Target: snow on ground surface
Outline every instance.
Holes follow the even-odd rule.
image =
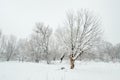
[[[75,69],[71,70],[70,68],[69,70],[69,64],[68,62],[64,62],[60,64],[60,63],[57,62],[53,64],[49,64],[49,65],[45,63],[41,62],[43,63],[38,63],[22,62],[24,63],[20,62],[0,62],[0,80],[120,80],[120,63],[111,63],[95,62],[76,62],[76,64]],[[61,67],[65,67],[65,69],[61,70]]]

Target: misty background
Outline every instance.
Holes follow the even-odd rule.
[[[64,22],[65,15],[68,10],[78,10],[84,8],[82,9],[87,9],[91,11],[95,14],[99,16],[102,22],[102,29],[104,33],[104,39],[112,43],[112,44],[116,44],[119,43],[120,39],[119,35],[120,33],[120,14],[120,1],[118,0],[0,0],[0,28],[4,34],[8,35],[12,35],[10,34],[17,36],[17,38],[25,38],[29,36],[31,34],[36,22],[45,22],[43,23],[48,24],[54,29],[56,29],[61,24]]]

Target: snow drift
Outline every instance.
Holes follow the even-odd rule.
[[[19,62],[0,62],[0,80],[120,80],[120,63],[111,63],[95,62],[76,62],[76,64],[75,69],[71,70],[70,68],[69,70],[69,66],[68,62],[60,63],[62,64],[55,62],[57,63],[52,64],[49,64],[49,65],[45,63],[35,63],[23,62],[25,63]],[[63,68],[65,69],[60,69]]]

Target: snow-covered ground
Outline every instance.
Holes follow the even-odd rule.
[[[111,63],[95,62],[76,62],[76,64],[75,69],[71,70],[69,68],[69,64],[68,62],[58,63],[57,62],[53,64],[49,64],[49,65],[45,63],[36,63],[22,62],[24,63],[20,62],[0,62],[0,80],[120,80],[120,63]],[[65,69],[61,70],[61,67],[65,67]]]

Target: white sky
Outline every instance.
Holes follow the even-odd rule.
[[[85,8],[95,12],[95,13],[101,17],[103,26],[102,26],[104,33],[104,38],[114,44],[119,43],[120,43],[120,5],[120,1],[118,0],[0,0],[0,29],[2,29],[3,34],[12,35],[10,34],[17,36],[18,38],[22,38],[27,37],[31,34],[36,22],[43,22],[50,25],[51,27],[56,28],[59,24],[63,23],[64,19],[65,19],[66,11],[73,9],[74,10],[78,10],[82,8]]]

